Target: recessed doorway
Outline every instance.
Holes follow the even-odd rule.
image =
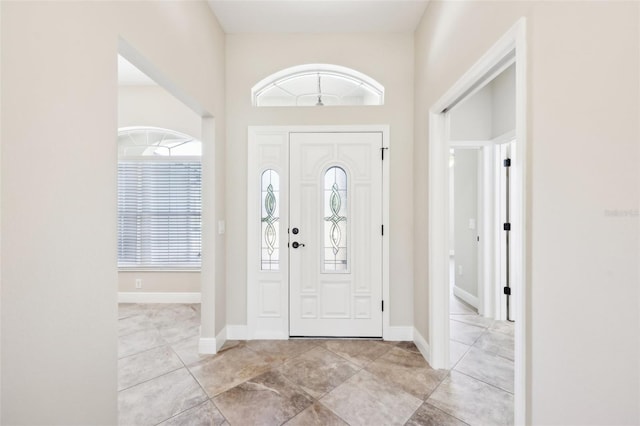
[[[388,210],[384,189],[388,179],[388,170],[383,157],[389,146],[385,126],[360,127],[285,128],[255,127],[249,128],[248,242],[248,338],[287,339],[291,336],[354,337],[384,337],[389,314],[384,311],[384,300],[388,298],[388,237],[383,230]]]
[[[511,111],[515,125],[515,131],[496,137],[481,145],[495,145],[510,142],[507,137],[516,141],[509,163],[502,163],[509,168],[509,182],[512,196],[506,204],[511,207],[508,218],[495,226],[493,232],[487,232],[483,241],[494,241],[494,247],[500,247],[501,234],[507,233],[509,268],[506,272],[507,284],[503,285],[499,279],[493,279],[483,288],[501,291],[479,291],[479,296],[484,299],[479,304],[479,311],[484,311],[492,318],[500,319],[506,312],[506,300],[508,300],[515,320],[513,342],[513,393],[507,397],[513,400],[513,414],[512,421],[518,424],[525,423],[526,379],[525,361],[526,351],[526,283],[525,244],[527,227],[525,222],[526,160],[526,22],[523,17],[501,38],[430,108],[429,163],[429,323],[430,364],[435,368],[451,368],[450,333],[457,330],[450,330],[449,305],[450,246],[449,241],[449,167],[452,136],[452,113],[509,67],[514,66],[515,82],[515,101]],[[500,275],[500,264],[494,267],[493,278]],[[469,146],[477,144],[477,140],[458,141]],[[486,266],[492,262],[481,261],[480,266]],[[493,156],[496,167],[500,160]],[[487,305],[494,304],[492,309],[482,303]],[[487,161],[493,157],[486,156]]]

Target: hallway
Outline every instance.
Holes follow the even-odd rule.
[[[121,425],[271,424],[310,425],[314,424],[357,425],[361,424],[454,425],[472,424],[496,425],[513,423],[513,362],[501,356],[513,351],[513,329],[511,325],[482,319],[476,315],[452,313],[451,330],[453,371],[434,370],[427,364],[412,342],[386,342],[374,340],[338,340],[228,341],[218,355],[198,355],[200,305],[154,304],[119,304],[119,363],[118,367],[119,421]]]

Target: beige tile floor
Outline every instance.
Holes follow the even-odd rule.
[[[452,370],[434,370],[424,360],[412,342],[387,342],[371,340],[228,341],[217,355],[198,355],[199,305],[152,305],[120,304],[119,309],[119,424],[124,425],[282,425],[500,425],[513,423],[513,361],[507,355],[513,352],[513,328],[507,324],[484,320],[473,313],[451,308],[452,339],[451,346]]]

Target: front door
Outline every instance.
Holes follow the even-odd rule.
[[[381,132],[364,133],[290,133],[289,208],[289,272],[290,336],[382,337],[382,171],[381,150],[383,141]]]

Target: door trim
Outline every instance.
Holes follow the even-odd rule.
[[[449,153],[449,116],[446,112],[456,102],[482,88],[486,76],[515,51],[516,75],[516,156],[515,167],[519,172],[514,178],[515,202],[521,206],[518,216],[513,218],[513,222],[518,222],[522,225],[512,232],[513,244],[514,287],[518,288],[513,301],[516,306],[515,329],[515,361],[514,424],[530,424],[527,402],[529,396],[527,384],[530,376],[530,367],[527,357],[528,344],[526,331],[529,312],[527,305],[528,288],[527,283],[526,247],[527,225],[526,216],[527,142],[527,39],[526,18],[522,17],[429,109],[429,133],[428,140],[429,162],[429,217],[428,234],[429,256],[429,282],[428,286],[430,362],[433,368],[449,368],[449,286],[448,196],[448,175],[446,167]]]
[[[382,134],[384,148],[390,148],[390,136],[389,125],[315,126],[292,126],[249,126],[247,157],[248,169],[247,194],[247,339],[289,339],[289,276],[288,259],[280,272],[280,276],[272,282],[280,282],[280,293],[277,299],[279,306],[267,317],[259,316],[259,284],[261,272],[256,268],[256,263],[252,261],[260,249],[256,239],[258,223],[255,219],[256,204],[259,199],[257,181],[262,170],[258,162],[259,146],[266,144],[286,148],[286,154],[280,155],[280,162],[286,161],[287,173],[286,179],[288,183],[289,149],[289,133],[363,133],[378,132]],[[384,235],[382,243],[382,296],[385,306],[382,317],[382,335],[384,340],[398,340],[400,335],[395,328],[389,326],[390,291],[389,286],[389,237],[390,233],[389,220],[390,159],[392,154],[390,149],[386,149],[382,166],[382,219],[384,227]],[[273,167],[279,167],[284,172],[284,164],[273,164]],[[288,212],[280,211],[281,219],[285,213],[288,224]]]

